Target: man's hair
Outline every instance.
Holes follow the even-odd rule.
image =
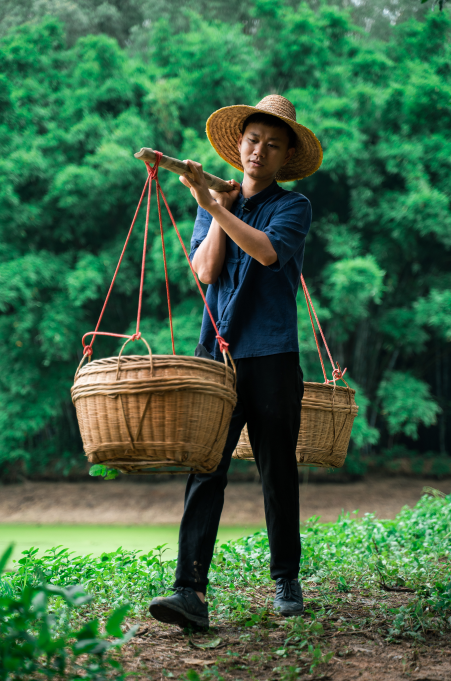
[[[243,122],[241,132],[243,134],[250,123],[261,123],[274,128],[285,129],[287,133],[289,142],[288,144],[288,148],[292,148],[296,146],[296,135],[292,128],[289,125],[279,118],[270,114],[257,112],[251,115]]]

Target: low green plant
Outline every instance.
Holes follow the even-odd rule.
[[[121,675],[121,665],[110,655],[110,651],[123,645],[133,636],[137,628],[133,627],[124,635],[120,627],[129,608],[125,605],[113,611],[106,622],[104,633],[100,632],[98,618],[88,621],[78,628],[66,627],[64,620],[59,622],[56,613],[63,606],[69,609],[79,609],[91,602],[93,598],[79,585],[63,587],[43,582],[36,585],[19,582],[14,590],[8,581],[0,579],[0,681],[29,678],[39,673],[49,679],[69,675],[70,679],[76,677],[78,668],[82,668],[84,679],[96,681],[105,678],[108,672],[115,671],[118,679]],[[11,545],[0,559],[0,576],[12,554]],[[87,654],[89,658],[79,665],[77,659]],[[36,552],[31,552],[31,559]]]
[[[89,475],[95,477],[101,476],[106,480],[111,480],[117,478],[121,472],[118,469],[110,468],[102,464],[95,464],[89,468]]]

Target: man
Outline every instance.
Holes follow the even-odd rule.
[[[271,94],[255,106],[231,106],[218,110],[207,120],[207,136],[219,155],[244,173],[242,185],[230,179],[233,189],[228,193],[211,192],[207,187],[200,164],[188,161],[193,178],[180,177],[199,205],[191,245],[191,260],[202,282],[209,284],[207,300],[221,335],[228,343],[236,364],[238,401],[234,411],[222,459],[215,473],[189,476],[185,497],[185,508],[180,530],[178,562],[173,596],[152,599],[149,610],[156,619],[181,626],[194,625],[208,627],[208,605],[205,601],[208,570],[211,562],[222,509],[229,464],[243,427],[247,422],[250,441],[261,478],[271,557],[270,572],[277,585],[274,606],[282,616],[303,614],[302,590],[298,580],[301,550],[299,531],[299,489],[295,451],[299,431],[303,381],[299,360],[296,295],[303,263],[305,239],[311,223],[311,206],[303,195],[280,188],[277,182],[299,179],[315,172],[322,162],[322,150],[319,142],[311,131],[297,123],[293,105],[283,97]],[[200,341],[196,354],[222,361],[222,356],[210,318],[204,310]]]

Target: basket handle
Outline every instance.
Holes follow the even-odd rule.
[[[91,360],[91,355],[85,354],[83,354],[83,356],[76,370],[74,377],[74,381],[75,381],[77,377],[79,372],[83,365],[87,357],[88,357],[88,362],[92,361]]]
[[[229,367],[227,356],[230,360],[231,366],[233,370],[234,374],[234,378],[233,383],[234,389],[236,390],[237,377],[236,370],[236,366],[230,353],[228,349],[223,351],[224,363],[227,369],[228,365]],[[224,381],[224,385],[227,385],[227,372],[225,372]]]
[[[228,349],[223,351],[224,362],[227,368],[229,366],[227,356],[230,360],[231,366],[236,376],[236,367],[232,357]]]
[[[131,337],[124,343],[121,349],[118,357],[116,377],[116,380],[118,380],[120,371],[120,360],[123,352],[127,344],[132,341],[137,340],[141,340],[145,344],[147,348],[149,353],[150,367],[150,377],[153,377],[153,355],[150,346],[146,340],[139,334],[139,338],[135,338]]]

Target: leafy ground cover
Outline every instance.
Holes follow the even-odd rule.
[[[1,582],[0,621],[3,637],[3,667],[13,645],[25,644],[35,634],[35,653],[30,653],[35,670],[27,677],[14,670],[0,674],[1,679],[40,678],[40,672],[56,676],[64,649],[67,678],[123,678],[127,673],[138,679],[176,678],[191,681],[214,679],[279,679],[284,681],[301,678],[451,679],[451,584],[449,565],[451,547],[451,499],[431,490],[412,509],[405,507],[395,520],[383,521],[370,514],[357,522],[348,513],[332,524],[320,524],[315,517],[302,527],[303,553],[301,570],[306,602],[306,616],[284,620],[272,611],[273,585],[268,574],[269,550],[265,531],[216,546],[208,595],[212,624],[209,632],[184,631],[148,620],[147,609],[149,601],[155,594],[167,594],[174,578],[175,560],[165,560],[164,544],[145,554],[119,549],[96,558],[74,556],[60,546],[37,558],[35,548],[24,552],[15,572],[5,574]],[[22,618],[22,639],[9,630],[18,612]]]
[[[64,544],[65,547],[77,554],[99,556],[106,552],[110,552],[120,546],[127,550],[141,550],[165,543],[165,559],[177,557],[178,545],[179,524],[129,526],[125,525],[37,524],[0,523],[0,556],[10,544],[14,542],[14,550],[7,567],[12,568],[14,559],[22,557],[21,552],[33,545],[42,553],[56,545]],[[238,538],[260,529],[262,525],[244,525],[238,526],[221,525],[219,529],[218,538],[220,543]]]

